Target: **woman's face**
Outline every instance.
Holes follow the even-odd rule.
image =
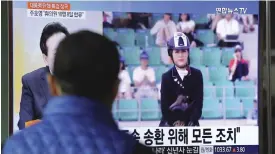
[[[189,56],[188,50],[174,50],[172,53],[173,58],[174,62],[177,67],[181,68],[187,65],[188,61],[188,54]]]
[[[187,21],[187,14],[181,14],[181,20],[183,21]]]

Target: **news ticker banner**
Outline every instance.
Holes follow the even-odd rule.
[[[259,154],[259,150],[257,145],[240,145],[236,146],[237,145],[233,146],[170,146],[156,147],[152,147],[152,152],[153,150],[155,154]]]
[[[65,3],[47,2],[27,2],[27,15],[28,17],[45,18],[50,18],[77,19],[85,19],[86,17],[86,11],[73,11],[72,12],[70,3]]]
[[[240,127],[149,127],[127,128],[121,129],[130,134],[137,140],[145,145],[153,148],[156,153],[188,153],[215,154],[228,153],[247,153],[252,154],[258,151],[258,126],[244,126]]]
[[[258,140],[258,126],[244,126],[240,127],[139,127],[122,129],[132,135],[135,139],[148,146],[158,147],[159,146],[182,146],[186,145],[190,146],[213,145],[217,146],[220,145],[258,145],[259,141]]]

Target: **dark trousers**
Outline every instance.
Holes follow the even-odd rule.
[[[220,40],[217,45],[220,47],[234,47],[238,45],[241,45],[240,42],[225,42],[224,40]]]

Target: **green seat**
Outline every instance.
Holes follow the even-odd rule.
[[[243,105],[244,115],[247,119],[247,117],[248,115],[251,110],[253,110],[254,106],[254,99],[252,98],[248,98],[244,99],[241,99]]]
[[[109,31],[113,32],[116,31],[112,28],[103,28],[103,32],[111,32]]]
[[[145,121],[154,120],[160,120],[159,117],[160,117],[159,113],[160,115],[160,110],[159,106],[158,101],[157,99],[149,98],[144,98],[146,99],[142,99],[141,102],[140,106],[141,108],[141,120]]]
[[[115,39],[120,46],[127,47],[135,46],[135,33],[133,29],[121,28],[119,29],[117,29],[117,35]]]
[[[125,63],[129,65],[136,65],[140,64],[140,60],[139,57],[141,52],[139,47],[124,47],[123,50],[123,55],[125,59]]]
[[[137,100],[133,99],[129,100],[125,99],[120,99],[118,103],[119,103],[118,106],[119,116],[119,120],[124,121],[137,121],[138,119],[138,104]]]
[[[164,14],[160,13],[155,13],[153,14],[152,15],[151,26],[153,27],[156,23],[158,21],[164,18],[163,17]]]
[[[128,65],[127,70],[129,73],[132,84],[133,82],[133,72],[136,67],[137,66],[129,66]]]
[[[156,67],[155,71],[156,77],[156,83],[160,83],[162,78],[163,73],[167,72],[168,70],[169,69],[165,66],[158,66],[160,67]]]
[[[159,65],[161,64],[161,60],[160,49],[159,47],[149,47],[151,48],[146,48],[146,50],[149,56],[149,64],[152,65]]]
[[[153,36],[152,36],[148,30],[138,29],[140,30],[137,30],[135,35],[136,45],[144,48],[150,46],[155,46],[155,40]]]
[[[115,40],[117,36],[117,32],[109,30],[105,30],[107,31],[103,31],[103,35],[110,39],[111,40],[115,41]]]
[[[204,85],[204,98],[213,98],[215,93],[215,90],[213,86],[213,85],[214,84],[209,81],[204,81],[203,85],[204,83],[203,87]]]
[[[202,53],[200,49],[201,48],[191,48],[190,51],[190,61],[192,65],[201,65],[202,63],[201,64],[202,58]]]
[[[203,104],[202,117],[204,119],[217,119],[222,118],[221,104],[220,104],[218,99],[211,98],[207,98],[203,100]]]
[[[205,15],[194,14],[193,13],[192,18],[195,22],[197,24],[207,24],[208,22],[208,20],[207,15],[203,14]]]
[[[253,82],[249,81],[236,81],[235,84],[236,93],[236,97],[243,98],[254,98],[256,95],[256,87]]]
[[[225,98],[225,102],[226,116],[227,119],[235,119],[244,118],[244,116],[242,110],[242,105],[240,101],[240,99],[234,98],[228,99],[230,98],[226,99]]]
[[[203,76],[203,81],[209,81],[209,75],[208,68],[202,65],[190,65],[193,67],[200,70]]]
[[[125,12],[113,12],[113,17],[116,18],[128,18],[127,13]]]
[[[179,22],[179,18],[180,16],[179,15],[181,14],[177,13],[173,13],[172,16],[172,20],[177,24]]]
[[[223,48],[222,50],[221,59],[221,63],[225,66],[229,66],[229,63],[230,61],[233,57],[234,52],[234,48]]]
[[[223,81],[218,81],[214,83],[216,87],[216,97],[221,98],[225,97],[229,98],[233,98],[234,96],[234,87],[232,82],[230,81],[226,81],[227,80]]]
[[[202,41],[205,45],[210,44],[214,44],[215,42],[215,35],[213,31],[211,30],[197,30],[196,37],[198,40]]]
[[[210,81],[212,81],[214,83],[221,82],[229,80],[227,79],[228,77],[229,71],[228,73],[228,68],[227,68],[223,66],[220,66],[216,67],[209,67],[209,77]]]
[[[118,106],[116,105],[118,105],[117,101],[114,101],[112,105],[112,113],[115,120],[118,120],[119,119],[118,114]]]
[[[219,48],[204,48],[203,50],[203,54],[202,61],[204,65],[209,66],[219,66],[221,62],[221,52]]]

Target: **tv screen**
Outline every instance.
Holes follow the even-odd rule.
[[[51,72],[55,49],[63,36],[41,38],[44,27],[55,22],[72,33],[85,29],[102,34],[116,43],[121,57],[121,70],[119,76],[121,81],[117,97],[113,104],[112,113],[119,127],[132,135],[141,142],[159,153],[163,152],[214,153],[258,153],[258,103],[258,71],[259,1],[242,2],[234,1],[230,2],[182,1],[173,2],[165,1],[157,2],[133,1],[121,2],[116,1],[108,2],[104,1],[96,2],[91,1],[81,2],[76,1],[70,2],[27,2],[15,1],[13,5],[13,80],[14,132],[43,117],[43,110],[51,98],[47,84],[46,78],[41,72],[46,69]],[[183,47],[188,45],[188,49],[176,50],[181,44],[179,40],[182,40]]]

